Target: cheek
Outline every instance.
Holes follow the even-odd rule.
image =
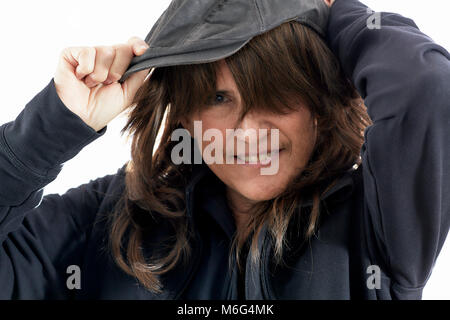
[[[309,113],[303,114],[301,113],[289,119],[286,119],[285,124],[285,132],[288,138],[291,143],[293,155],[297,158],[301,158],[301,160],[309,159],[310,154],[314,148],[316,140],[316,127]]]
[[[189,130],[191,136],[194,137],[194,135],[201,135],[197,138],[202,138],[202,154],[206,147],[213,141],[218,137],[225,137],[226,132],[226,128],[230,126],[229,121],[218,116],[217,117],[217,113],[209,113],[205,112],[200,116],[192,117],[188,122],[188,126],[184,126]],[[213,136],[208,140],[203,140],[207,136]],[[225,143],[224,139],[221,139],[223,144]]]
[[[316,139],[315,131],[313,127],[309,127],[307,128],[303,128],[297,131],[292,133],[292,142],[294,151],[297,155],[302,154],[302,157],[308,156],[314,147]]]
[[[203,133],[208,130],[219,130],[225,137],[226,128],[233,128],[233,124],[235,123],[235,118],[233,113],[229,112],[225,112],[227,108],[216,107],[218,108],[213,108],[204,111],[199,114],[191,119],[190,125],[192,125],[193,127],[194,121],[202,122],[201,123]]]

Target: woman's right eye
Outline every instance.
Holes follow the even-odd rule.
[[[223,93],[217,92],[215,95],[215,97],[212,102],[211,100],[211,105],[220,105],[225,103],[228,102],[226,97]]]

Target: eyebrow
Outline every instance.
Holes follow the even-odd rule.
[[[216,88],[216,93],[224,94],[225,95],[234,96],[234,92],[229,90],[217,89]]]

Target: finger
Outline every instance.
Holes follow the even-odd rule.
[[[146,69],[138,72],[136,72],[129,76],[127,80],[122,84],[125,95],[124,109],[125,109],[130,106],[133,100],[135,95],[138,90],[142,85],[147,76],[150,72],[151,71],[150,69]]]
[[[134,56],[132,48],[129,44],[121,44],[113,46],[116,52],[114,60],[110,68],[108,76],[104,84],[110,84],[119,80],[123,74],[127,69],[131,61]]]
[[[145,41],[138,37],[134,36],[129,39],[127,43],[132,46],[133,50],[133,53],[138,56],[143,54],[149,47],[147,43]]]
[[[103,82],[107,79],[109,72],[111,66],[115,58],[116,53],[114,48],[110,46],[102,46],[98,47],[95,47],[96,53],[94,71],[88,75],[85,80],[86,85],[90,88],[95,86]]]
[[[115,45],[114,47],[116,51],[116,56],[109,73],[108,78],[105,82],[105,84],[110,84],[119,80],[128,68],[131,61],[136,54],[138,56],[143,54],[146,50],[148,48],[148,44],[144,41],[136,37],[134,37],[129,40],[127,44],[123,44]]]
[[[77,79],[81,80],[87,75],[93,72],[95,63],[96,52],[94,48],[90,47],[72,47],[68,49],[68,53],[66,56],[70,55],[69,59],[72,65],[76,66],[75,73]]]

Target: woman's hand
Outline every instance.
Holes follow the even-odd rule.
[[[336,0],[324,0],[325,4],[326,3],[330,8],[331,6],[334,2]]]
[[[120,44],[112,46],[84,47],[72,47],[66,48],[62,51],[54,78],[57,94],[66,107],[76,114],[88,125],[97,131],[101,130],[113,119],[123,111],[130,106],[136,92],[142,84],[150,70],[144,70],[133,74],[122,84],[117,82],[126,71],[133,57],[141,55],[147,50],[148,46],[145,41],[133,36],[126,44]]]

